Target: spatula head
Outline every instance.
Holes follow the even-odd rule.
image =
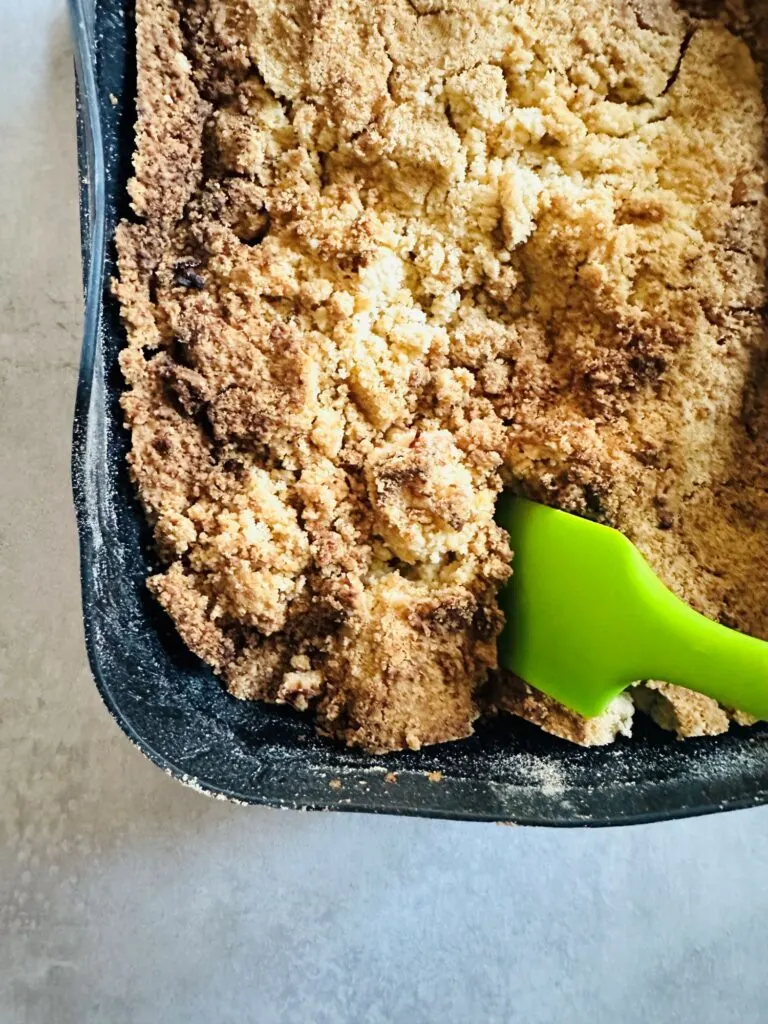
[[[616,530],[505,493],[497,506],[497,522],[508,530],[514,555],[512,580],[501,591],[500,603],[508,621],[499,641],[500,664],[546,694],[585,716],[596,716],[629,684],[643,675],[643,659],[637,643],[637,623],[660,584],[633,545]]]
[[[500,596],[508,620],[499,642],[500,663],[538,689],[587,717],[597,715],[633,680],[659,679],[698,691],[726,706],[768,720],[768,642],[725,627],[699,614],[665,587],[631,542],[616,530],[506,494],[497,506],[497,520],[508,530],[514,554],[513,577]]]

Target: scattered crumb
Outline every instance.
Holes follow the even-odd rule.
[[[741,726],[750,726],[755,724],[759,720],[747,713],[736,710],[726,709],[729,716],[734,723]]]
[[[328,784],[330,788],[337,791],[342,788],[342,783],[340,779],[336,778],[330,780]]]
[[[648,681],[644,686],[635,688],[633,696],[638,708],[651,716],[660,727],[686,737],[716,735],[726,732],[729,727],[729,716],[714,700],[671,684],[655,681]]]
[[[601,715],[588,719],[564,707],[551,698],[537,691],[509,673],[504,673],[497,690],[498,705],[501,709],[529,720],[551,734],[583,746],[600,746],[610,744],[620,735],[631,737],[634,703],[628,694],[618,695]]]
[[[443,773],[439,771],[432,771],[427,774],[428,780],[433,783],[440,783],[443,779]]]
[[[388,784],[393,784],[398,781],[398,777],[397,773],[393,772],[388,772],[384,777],[384,782]]]
[[[112,106],[115,107],[118,105],[118,98],[112,93],[109,94],[109,99]]]

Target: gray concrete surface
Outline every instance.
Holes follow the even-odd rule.
[[[5,1],[0,36],[0,891],[0,1024],[274,1024],[527,1022],[531,1024],[756,1024],[768,1020],[766,810],[618,831],[562,833],[448,823],[265,811],[217,804],[168,780],[129,746],[100,705],[83,653],[68,457],[81,318],[71,62],[65,15],[56,0]]]

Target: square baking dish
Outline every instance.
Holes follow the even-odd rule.
[[[86,304],[85,329],[74,425],[73,484],[80,539],[83,611],[88,654],[97,686],[112,716],[143,753],[172,776],[209,794],[240,802],[296,808],[337,809],[548,825],[608,825],[673,818],[756,805],[768,802],[768,726],[733,730],[724,736],[681,743],[638,715],[634,737],[607,748],[582,749],[560,741],[509,715],[478,725],[476,736],[458,743],[379,757],[347,750],[317,737],[309,720],[287,709],[236,700],[184,646],[143,585],[151,563],[149,534],[129,480],[125,459],[129,443],[118,404],[122,383],[117,358],[124,341],[117,305],[108,291],[115,260],[111,240],[116,223],[128,210],[126,184],[131,172],[136,78],[133,3],[120,0],[70,0],[76,47],[82,243]]]

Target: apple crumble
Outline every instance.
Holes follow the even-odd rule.
[[[511,552],[492,515],[501,487],[613,525],[629,535],[669,586],[703,614],[768,639],[765,283],[765,114],[758,34],[747,6],[648,0],[137,0],[138,109],[131,218],[118,227],[119,279],[115,284],[126,329],[124,415],[132,434],[131,471],[154,534],[159,565],[147,584],[190,648],[219,674],[234,695],[312,710],[320,733],[375,752],[465,738],[480,714],[506,709],[578,743],[604,743],[629,730],[636,706],[682,736],[723,731],[732,716],[712,701],[659,681],[639,685],[590,722],[494,670],[501,617],[495,593],[511,572]]]

